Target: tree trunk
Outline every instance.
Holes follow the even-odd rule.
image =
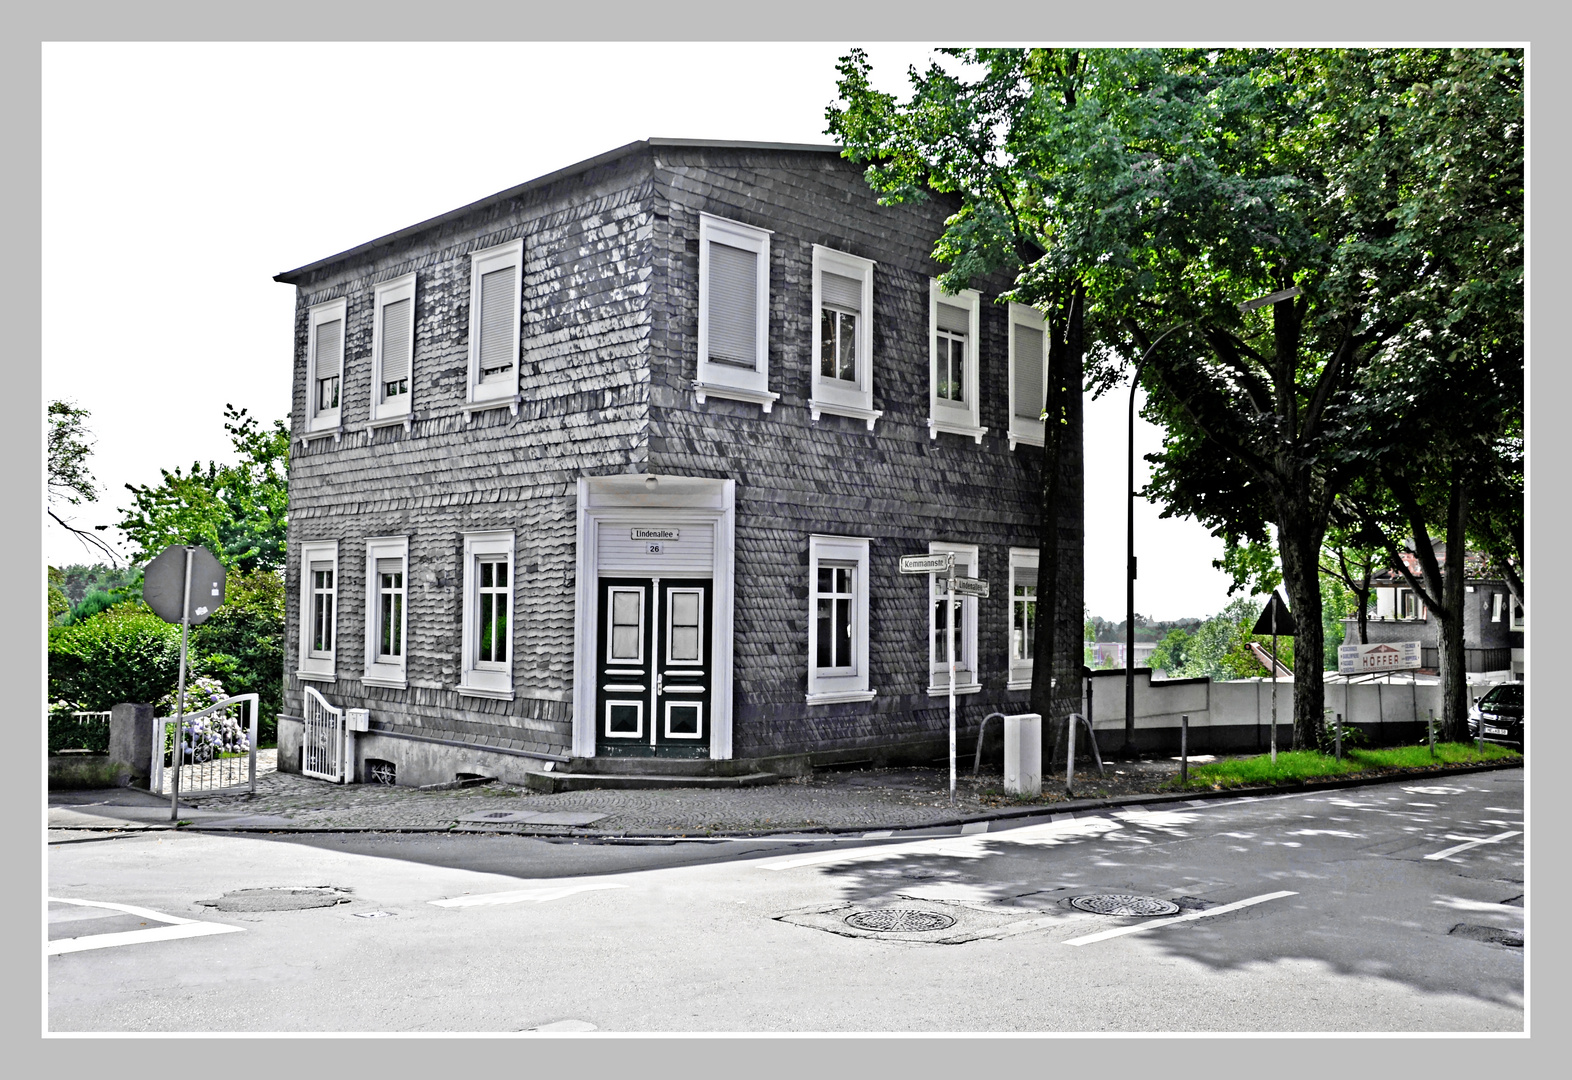
[[[1034,630],[1031,708],[1042,716],[1045,758],[1052,758],[1053,735],[1080,706],[1084,593],[1081,416],[1081,384],[1083,357],[1082,291],[1078,286],[1064,304],[1056,305],[1050,320],[1048,389],[1040,492],[1038,589]]]
[[[1466,485],[1460,471],[1454,473],[1452,490],[1448,503],[1448,518],[1446,526],[1447,559],[1441,574],[1441,587],[1444,609],[1437,613],[1439,620],[1439,665],[1443,699],[1442,730],[1447,741],[1462,742],[1468,740],[1467,717],[1468,706],[1464,636],[1465,626],[1465,527],[1467,508]]]
[[[1294,496],[1303,494],[1295,491],[1279,501],[1277,530],[1279,551],[1285,588],[1296,629],[1293,645],[1293,748],[1298,749],[1319,747],[1324,724],[1324,635],[1322,623],[1319,558],[1325,530],[1324,515],[1315,515]]]

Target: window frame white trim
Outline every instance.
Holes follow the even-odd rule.
[[[361,680],[363,684],[400,689],[407,689],[409,583],[408,536],[369,537],[366,542],[365,672]],[[377,561],[385,558],[399,558],[403,565],[403,580],[399,630],[402,653],[394,660],[385,661],[380,658],[381,618],[381,602],[380,575],[377,570]]]
[[[807,705],[843,702],[862,702],[872,700],[878,692],[872,687],[869,669],[870,647],[869,618],[869,576],[871,539],[810,533],[808,540]],[[818,621],[816,613],[818,572],[821,562],[854,565],[853,597],[854,659],[852,672],[843,674],[820,674],[816,665]]]
[[[699,218],[698,320],[696,378],[693,383],[697,402],[703,405],[708,395],[759,404],[766,415],[780,395],[769,390],[769,345],[770,231],[736,221],[701,212]],[[709,279],[710,245],[714,241],[753,252],[757,259],[756,286],[756,345],[758,360],[754,370],[709,360]]]
[[[346,371],[348,366],[349,334],[347,315],[347,296],[310,306],[308,313],[308,332],[305,412],[307,433],[341,435]],[[340,320],[342,329],[338,405],[332,409],[318,410],[317,405],[317,329],[319,325],[335,320]]]
[[[483,697],[510,700],[514,699],[513,676],[517,653],[518,624],[516,618],[517,580],[515,550],[515,533],[511,530],[469,532],[464,534],[463,557],[462,631],[461,636],[462,659],[460,680],[455,689],[462,696]],[[508,630],[508,658],[497,667],[482,667],[477,655],[479,644],[479,578],[477,570],[481,556],[500,555],[507,556],[509,577],[507,614]]]
[[[1526,630],[1526,614],[1521,606],[1516,601],[1508,592],[1508,608],[1509,612],[1508,623],[1508,632],[1522,632]]]
[[[467,420],[476,412],[508,405],[516,416],[522,399],[519,389],[520,358],[522,350],[522,293],[524,274],[523,238],[472,252],[470,282],[469,357],[464,414]],[[513,379],[488,385],[482,385],[480,368],[481,332],[481,282],[483,275],[510,266],[515,267],[512,334]]]
[[[1013,690],[1030,689],[1034,670],[1034,661],[1030,658],[1024,661],[1016,661],[1014,653],[1015,612],[1017,603],[1015,592],[1017,571],[1030,569],[1033,580],[1037,580],[1040,557],[1038,549],[1010,547],[1009,554],[1006,660],[1008,668],[1007,689]],[[1041,586],[1039,580],[1037,596],[1041,596]]]
[[[302,680],[336,682],[336,652],[339,639],[337,628],[341,607],[340,598],[342,593],[337,540],[307,541],[300,544],[300,568],[298,646],[296,677]],[[311,637],[315,593],[311,577],[312,562],[332,562],[333,586],[332,647],[326,656],[312,656]]]
[[[408,427],[412,424],[413,407],[415,335],[416,321],[416,273],[411,273],[378,285],[374,288],[370,423],[367,428],[402,421]],[[383,345],[383,310],[387,305],[406,299],[410,301],[409,365],[408,370],[409,390],[400,397],[400,402],[390,405],[383,401],[382,393]]]
[[[929,278],[929,415],[928,422],[930,439],[937,439],[939,433],[944,432],[972,437],[979,446],[988,429],[980,424],[980,317],[981,295],[978,290],[966,289],[954,294],[942,293],[937,278]],[[941,296],[952,306],[968,308],[969,316],[965,382],[963,388],[966,400],[960,408],[937,396],[937,350],[938,334],[937,311]]]
[[[1008,360],[1008,440],[1011,451],[1020,443],[1041,447],[1044,443],[1044,432],[1042,419],[1032,424],[1016,414],[1016,327],[1022,324],[1043,334],[1042,377],[1044,400],[1038,407],[1039,418],[1045,405],[1049,381],[1049,337],[1046,317],[1037,309],[1011,301],[1009,305]]]
[[[979,692],[981,688],[980,658],[978,654],[978,597],[957,595],[962,611],[961,626],[957,628],[958,666],[955,694],[959,695]],[[939,661],[933,638],[936,633],[934,610],[948,594],[943,585],[946,576],[937,572],[926,575],[929,582],[928,617],[929,696],[948,696],[948,665]],[[929,545],[929,554],[955,554],[958,576],[980,576],[979,549],[977,545],[932,540]],[[971,678],[964,682],[958,681],[963,673],[969,671]],[[970,567],[969,573],[961,571],[963,562]]]
[[[816,244],[812,248],[811,301],[812,349],[810,356],[810,391],[808,405],[812,421],[817,421],[823,412],[863,419],[871,432],[884,411],[873,409],[873,347],[874,261]],[[819,368],[822,348],[822,275],[827,272],[859,280],[862,286],[854,344],[856,379],[850,381],[822,376]]]

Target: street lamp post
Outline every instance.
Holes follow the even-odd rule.
[[[1189,323],[1180,323],[1163,332],[1145,351],[1135,366],[1129,397],[1127,460],[1127,645],[1125,663],[1125,735],[1122,753],[1128,757],[1134,755],[1134,657],[1135,629],[1134,584],[1136,576],[1136,557],[1134,553],[1134,444],[1133,433],[1135,392],[1139,384],[1139,374],[1147,359],[1158,344],[1170,334]]]
[[[1157,337],[1145,351],[1135,367],[1130,390],[1128,421],[1127,462],[1127,648],[1125,660],[1125,735],[1123,752],[1124,756],[1134,756],[1134,667],[1135,621],[1134,586],[1137,568],[1134,550],[1134,401],[1140,373],[1146,361],[1160,342],[1170,334],[1191,323],[1186,321],[1169,328]],[[1301,290],[1296,286],[1238,304],[1241,314],[1299,296]]]

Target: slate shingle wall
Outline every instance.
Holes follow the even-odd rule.
[[[738,756],[869,747],[945,732],[947,699],[927,696],[927,578],[898,574],[899,555],[926,551],[930,539],[977,544],[993,597],[981,602],[978,639],[982,693],[961,698],[966,717],[1024,708],[1026,691],[1007,692],[1008,548],[1037,546],[1036,496],[1042,451],[1028,446],[1008,450],[1007,307],[990,303],[1007,281],[972,282],[985,293],[981,316],[981,423],[990,430],[980,447],[971,437],[928,433],[929,280],[941,270],[928,256],[952,208],[937,203],[879,208],[857,167],[829,154],[676,148],[656,149],[655,186],[666,217],[658,226],[651,343],[650,466],[655,471],[737,479],[734,753]],[[698,216],[701,211],[770,229],[770,389],[782,396],[767,416],[755,405],[711,397],[701,407],[695,400],[698,310]],[[870,434],[861,420],[826,414],[810,420],[812,247],[815,243],[874,260],[874,408],[885,412]],[[807,706],[808,539],[810,533],[870,537],[870,659],[873,702]]]
[[[381,250],[312,272],[297,288],[293,416],[304,417],[307,309],[337,296],[349,297],[342,409],[346,435],[294,446],[291,468],[290,550],[309,540],[339,540],[337,682],[319,689],[338,707],[369,707],[375,721],[469,742],[558,754],[570,746],[576,484],[579,475],[642,471],[647,456],[649,307],[654,219],[647,157],[634,156],[429,230]],[[516,420],[505,408],[462,417],[469,353],[470,252],[522,237],[525,243],[520,388],[524,399]],[[463,533],[512,528],[516,545],[513,641],[515,701],[459,698]],[[417,272],[413,432],[399,427],[360,431],[369,418],[374,285],[413,271]],[[407,690],[364,687],[365,539],[409,534]],[[298,679],[299,555],[289,562],[285,711],[299,716],[304,700]]]

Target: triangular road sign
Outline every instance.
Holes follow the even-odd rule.
[[[1295,636],[1296,632],[1295,622],[1285,603],[1275,590],[1251,632],[1258,635]]]

